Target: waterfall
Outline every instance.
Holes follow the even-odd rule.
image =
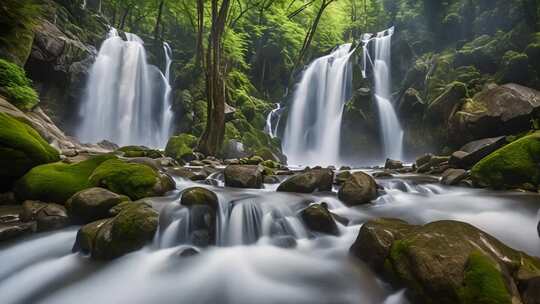
[[[388,158],[402,160],[402,154],[403,130],[400,123],[392,102],[390,65],[391,57],[391,39],[395,28],[390,29],[380,32],[374,37],[370,35],[364,35],[363,41],[364,56],[364,65],[363,76],[366,77],[366,70],[369,62],[372,66],[374,85],[374,96],[377,104],[383,142],[384,154]],[[373,44],[373,58],[371,58],[368,47],[370,42]]]
[[[266,120],[265,131],[268,134],[273,138],[277,137],[277,129],[279,122],[279,120],[280,116],[278,115],[280,110],[281,110],[281,105],[278,103],[276,108],[271,111],[268,115]],[[274,126],[273,121],[273,120],[277,120]]]
[[[340,161],[339,154],[341,125],[343,109],[346,100],[350,97],[351,79],[351,66],[349,59],[353,52],[350,43],[339,46],[329,55],[321,57],[312,62],[304,72],[301,80],[296,89],[288,117],[283,140],[283,151],[287,156],[290,164],[301,165],[338,165]]]
[[[86,142],[97,142],[104,139],[109,140],[120,145],[136,144],[152,147],[164,147],[170,135],[172,116],[170,97],[171,90],[168,79],[158,68],[147,63],[146,54],[143,40],[134,34],[126,33],[126,42],[121,38],[116,29],[112,28],[108,34],[107,38],[102,44],[95,62],[91,68],[84,98],[80,111],[81,123],[77,131],[77,135],[80,140]],[[166,66],[165,73],[169,75],[170,61],[170,48],[165,47]]]

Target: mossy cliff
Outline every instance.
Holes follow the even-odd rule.
[[[31,127],[25,123],[5,113],[0,113],[0,166],[3,170],[0,170],[0,184],[1,190],[9,189],[15,180],[22,176],[35,166],[48,163],[54,162],[59,160],[59,153],[52,147]]]

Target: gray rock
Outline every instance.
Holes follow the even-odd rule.
[[[117,194],[106,189],[95,187],[96,188],[91,188],[80,191],[73,195],[66,203],[66,207],[71,218],[77,223],[88,223],[111,216],[109,212],[111,208],[123,202],[131,200],[126,196]]]
[[[312,193],[316,191],[332,191],[333,180],[334,174],[332,170],[319,168],[321,169],[312,169],[305,172],[294,175],[290,177],[280,184],[276,191],[285,192]]]
[[[441,184],[446,185],[456,185],[460,184],[461,181],[465,179],[469,176],[469,174],[466,170],[462,169],[448,169],[443,173],[441,181]]]
[[[339,235],[339,230],[336,223],[331,214],[325,206],[321,204],[314,204],[301,211],[300,215],[302,219],[306,225],[310,230],[327,234],[335,235]]]
[[[244,188],[248,188],[261,189],[263,181],[262,171],[263,171],[261,167],[257,165],[228,165],[224,171],[225,185],[229,187]]]
[[[374,179],[369,175],[363,172],[359,171],[352,174],[352,175],[343,185],[338,192],[338,198],[342,201],[348,206],[352,206],[369,203],[377,197],[377,185]]]
[[[37,201],[28,201],[23,202],[23,210],[21,214],[21,220],[25,222],[37,222],[37,231],[45,231],[58,229],[69,225],[70,221],[65,207],[57,204],[49,203],[45,203]]]

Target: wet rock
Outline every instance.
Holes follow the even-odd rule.
[[[200,254],[200,252],[197,248],[193,247],[189,247],[187,248],[183,248],[179,250],[178,255],[178,256],[182,258],[191,257]]]
[[[335,179],[334,183],[338,185],[342,185],[346,180],[352,176],[351,172],[349,171],[341,171],[335,175]]]
[[[352,173],[352,175],[343,185],[338,192],[338,198],[342,201],[348,206],[352,206],[369,203],[377,197],[377,185],[374,179],[369,175],[363,172],[358,172]]]
[[[401,161],[389,159],[386,159],[385,166],[384,168],[387,169],[396,170],[394,169],[399,169],[403,168],[403,164]]]
[[[392,178],[393,176],[391,172],[387,171],[378,171],[380,172],[375,172],[371,175],[375,178]]]
[[[101,219],[106,218],[110,216],[109,210],[113,207],[123,202],[131,200],[126,196],[117,194],[106,189],[97,187],[81,190],[75,194],[66,202],[66,206],[68,213],[74,222],[79,223],[89,223]]]
[[[417,158],[415,163],[417,168],[419,168],[430,162],[433,156],[433,154],[425,154]]]
[[[434,173],[439,172],[441,173],[445,171],[449,167],[448,162],[450,158],[451,157],[445,156],[431,156],[428,162],[418,167],[417,170],[418,173],[429,173],[427,172]],[[441,166],[443,166],[446,165],[445,167],[441,168]],[[435,171],[437,172],[432,172]]]
[[[36,222],[18,222],[5,224],[0,223],[0,242],[16,238],[32,233],[36,231]]]
[[[25,222],[36,222],[37,231],[48,231],[62,228],[70,224],[70,220],[65,207],[57,204],[50,203],[45,203],[37,201],[28,201],[23,202],[23,210],[20,216],[21,220]]]
[[[465,153],[458,153],[458,155],[453,154],[449,162],[452,167],[466,169],[470,169],[477,163],[482,159],[508,143],[505,136],[499,137],[482,139],[470,142],[459,149]]]
[[[203,247],[214,245],[216,240],[216,235],[217,211],[219,207],[218,197],[215,193],[207,189],[200,187],[187,188],[182,194],[182,197],[180,203],[190,209],[190,237],[192,245]]]
[[[157,229],[158,221],[158,214],[150,205],[140,202],[125,202],[114,207],[118,212],[113,218],[100,220],[88,224],[82,227],[78,232],[74,249],[90,254],[92,258],[102,260],[109,260],[139,249],[152,240]]]
[[[271,175],[269,176],[264,176],[263,181],[266,184],[276,184],[280,183],[280,179],[276,176],[275,175]]]
[[[335,235],[339,235],[339,230],[331,214],[325,206],[321,204],[314,204],[301,211],[301,217],[306,225],[310,230],[327,234]]]
[[[276,236],[271,239],[271,243],[275,246],[282,248],[294,248],[297,246],[297,242],[295,238],[291,236]]]
[[[334,174],[332,170],[326,169],[312,169],[305,172],[294,175],[290,177],[280,184],[276,191],[285,192],[312,193],[316,191],[331,191],[332,187]]]
[[[536,187],[540,184],[540,160],[537,155],[540,155],[540,130],[530,135],[517,140],[503,147],[484,158],[473,167],[471,171],[471,176],[474,183],[480,186],[486,186],[498,189],[505,188],[521,188],[526,184],[530,184]]]
[[[228,165],[224,171],[225,185],[229,187],[244,188],[248,188],[261,189],[263,181],[262,168],[256,165]]]
[[[446,185],[457,185],[469,175],[467,171],[463,169],[448,169],[443,173],[441,181],[441,184]]]
[[[540,92],[536,90],[515,84],[507,84],[499,86],[490,86],[483,91],[475,95],[473,99],[466,102],[460,110],[449,120],[449,139],[456,144],[464,144],[472,140],[500,136],[508,134],[515,134],[520,132],[529,130],[531,125],[530,120],[532,113],[540,109]]]
[[[410,225],[403,221],[395,219],[378,219],[369,221],[363,225],[356,240],[350,250],[351,254],[366,262],[372,269],[396,286],[407,287],[410,299],[417,303],[519,303],[529,292],[533,292],[531,287],[540,275],[540,260],[506,246],[496,239],[471,225],[455,221],[439,221],[420,226]]]

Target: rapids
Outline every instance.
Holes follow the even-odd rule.
[[[435,177],[409,174],[378,180],[385,192],[374,203],[349,209],[337,199],[335,193],[299,194],[274,192],[277,185],[265,184],[265,190],[247,190],[222,187],[222,174],[215,174],[208,179],[215,179],[220,186],[210,186],[176,178],[177,189],[165,197],[151,199],[152,203],[160,212],[160,226],[153,243],[138,251],[107,263],[91,261],[88,257],[71,251],[78,227],[36,235],[4,245],[0,249],[0,261],[9,261],[0,264],[0,292],[3,303],[205,303],[363,303],[392,304],[407,303],[402,291],[392,289],[381,281],[363,264],[353,262],[348,256],[348,249],[356,237],[363,222],[373,217],[395,217],[419,224],[444,219],[453,219],[468,222],[486,231],[512,247],[536,256],[540,256],[540,240],[536,232],[538,195],[441,186]],[[199,250],[199,255],[180,257],[179,252],[190,247],[187,240],[189,213],[179,203],[182,190],[192,186],[208,187],[218,195],[220,206],[217,229],[218,246]],[[303,224],[297,213],[310,203],[326,201],[331,211],[350,220],[349,226],[339,225],[340,237],[311,233]]]

